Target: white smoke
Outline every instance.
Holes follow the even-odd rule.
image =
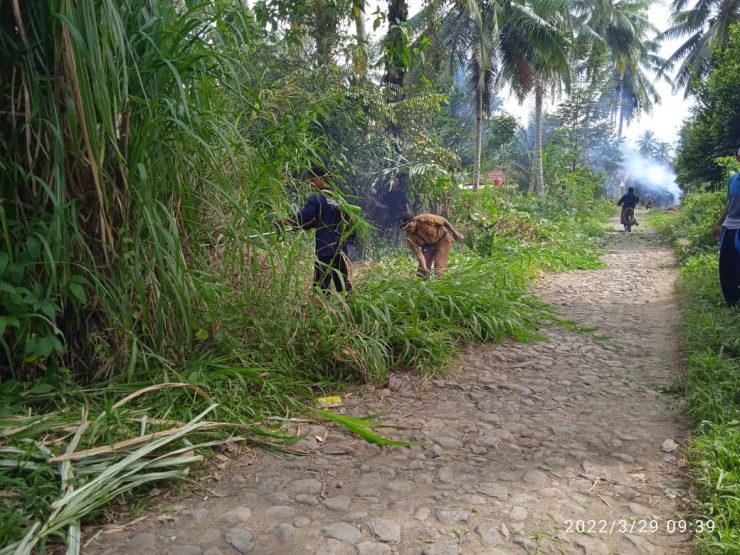
[[[634,149],[624,147],[622,164],[625,181],[636,188],[639,195],[651,194],[659,204],[679,204],[682,192],[676,181],[676,174],[668,163],[647,158]]]

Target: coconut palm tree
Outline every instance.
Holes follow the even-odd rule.
[[[650,112],[655,104],[660,103],[660,97],[651,80],[650,73],[656,72],[664,61],[658,57],[659,42],[654,39],[657,30],[650,22],[648,16],[649,0],[573,0],[574,27],[581,51],[587,51],[585,69],[588,74],[595,77],[600,73],[594,70],[605,56],[609,60],[614,72],[613,96],[610,100],[618,129],[618,138],[622,136],[623,127],[642,112]]]
[[[646,158],[652,158],[658,152],[659,142],[652,131],[646,130],[637,140],[638,151]]]
[[[664,63],[661,68],[663,72],[671,71],[678,63],[678,67],[674,79],[674,92],[684,88],[686,96],[691,93],[697,82],[705,78],[713,66],[714,51],[723,51],[728,44],[730,27],[734,24],[740,22],[740,0],[698,0],[689,8],[689,0],[674,0],[671,5],[672,12],[672,25],[660,35],[661,39],[687,38]]]
[[[671,144],[667,142],[661,141],[657,143],[653,156],[656,160],[667,163],[667,164],[671,164],[673,159],[673,148]]]
[[[548,89],[558,91],[570,82],[570,68],[568,59],[569,37],[571,33],[568,0],[530,0],[522,3],[508,2],[501,33],[500,59],[502,80],[507,81],[520,99],[532,91],[535,97],[535,131],[529,191],[542,195],[545,191],[542,159],[543,143],[542,138],[543,104],[544,96]]]
[[[535,119],[539,122],[533,158],[534,190],[544,192],[544,182],[542,176],[542,141],[541,126],[543,97],[549,82],[562,82],[554,76],[568,76],[566,33],[559,24],[567,20],[561,16],[568,11],[566,0],[468,0],[452,4],[446,15],[443,31],[444,40],[450,54],[452,64],[465,69],[471,89],[476,93],[476,147],[473,180],[473,189],[477,190],[480,175],[481,127],[483,116],[490,106],[490,101],[497,87],[508,82],[521,99],[531,92],[535,93]]]
[[[623,133],[624,123],[628,124],[643,112],[650,113],[655,105],[661,102],[660,95],[655,87],[647,70],[641,63],[634,68],[628,68],[621,74],[615,76],[615,91],[613,109],[617,127],[617,137],[621,139]]]
[[[451,66],[461,68],[465,71],[470,89],[474,92],[475,104],[475,147],[473,181],[473,190],[478,191],[480,179],[481,147],[481,127],[484,114],[489,111],[496,83],[496,51],[498,46],[499,32],[500,4],[495,0],[466,0],[452,5],[445,17],[442,34],[443,43],[450,53]]]

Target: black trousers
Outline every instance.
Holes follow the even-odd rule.
[[[740,237],[738,237],[740,230],[730,229],[724,229],[723,232],[720,245],[719,266],[720,283],[723,295],[728,305],[736,305],[740,300]]]
[[[332,256],[317,258],[314,269],[314,284],[324,290],[328,296],[332,281],[337,292],[350,292],[352,288],[349,276],[349,269],[346,255],[342,250],[338,250]]]

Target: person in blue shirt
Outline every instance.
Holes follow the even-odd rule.
[[[330,296],[330,288],[332,281],[337,292],[350,292],[352,288],[350,280],[344,224],[340,204],[331,196],[332,190],[325,180],[326,172],[324,168],[314,166],[311,170],[310,182],[318,192],[307,199],[302,209],[285,222],[306,229],[315,229],[315,249],[316,259],[314,269],[314,284],[324,291],[326,296]]]
[[[729,178],[728,187],[728,202],[714,229],[714,238],[720,240],[719,271],[721,289],[726,302],[730,306],[737,306],[740,301],[740,172],[734,174]],[[736,153],[736,160],[740,163],[740,148]]]
[[[617,203],[617,205],[622,207],[620,218],[621,223],[629,231],[632,231],[628,228],[632,225],[639,225],[634,217],[634,209],[639,202],[639,198],[635,193],[634,187],[630,186],[628,189],[627,193],[622,196]],[[631,223],[626,220],[629,215],[632,219],[632,223],[629,225],[627,224]],[[631,208],[631,213],[627,211]]]

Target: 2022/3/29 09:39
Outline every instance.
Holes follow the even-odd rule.
[[[675,534],[681,534],[685,533],[698,534],[705,532],[710,532],[715,528],[715,524],[712,520],[698,519],[670,519],[662,522],[654,519],[616,519],[612,520],[600,519],[591,519],[587,520],[579,519],[566,519],[564,523],[565,527],[565,533],[600,534],[618,533],[623,534],[654,534],[658,533]]]

